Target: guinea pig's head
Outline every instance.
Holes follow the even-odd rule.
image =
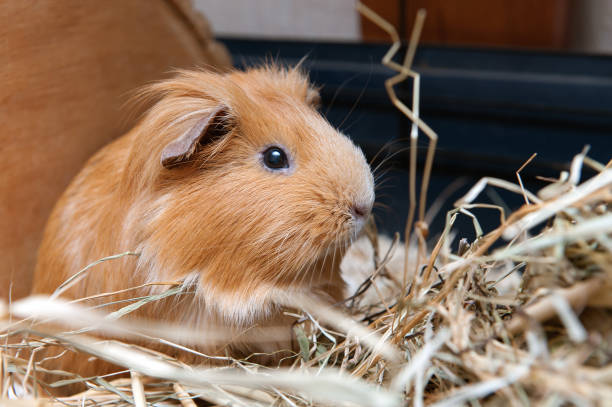
[[[326,274],[317,269],[337,266],[343,252],[360,231],[370,214],[374,199],[373,176],[361,150],[325,120],[316,109],[318,93],[299,70],[266,67],[221,75],[203,72],[182,72],[176,78],[153,86],[153,90],[163,96],[145,117],[135,140],[128,170],[130,179],[146,191],[146,205],[135,203],[142,209],[138,216],[141,222],[141,263],[155,274],[152,278],[197,278],[199,287],[203,292],[252,296],[263,287],[286,287],[319,283],[315,279]]]

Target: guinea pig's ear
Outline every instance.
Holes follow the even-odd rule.
[[[310,105],[317,109],[319,108],[321,103],[321,99],[320,94],[318,89],[310,88],[310,86],[307,90],[306,97],[306,102]]]
[[[223,119],[227,114],[227,109],[223,106],[219,106],[198,120],[195,125],[182,135],[167,145],[163,150],[161,156],[161,164],[166,168],[171,168],[190,159],[199,145],[204,145],[217,139],[226,131]]]

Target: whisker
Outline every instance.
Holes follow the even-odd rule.
[[[370,71],[369,71],[367,80],[359,95],[358,96],[353,105],[345,117],[342,121],[342,122],[337,126],[340,130],[342,126],[350,116],[354,110],[357,106],[363,96],[364,95],[371,78],[372,72],[372,66],[370,66]]]
[[[328,105],[328,106],[325,112],[325,116],[327,116],[341,90],[350,82],[356,78],[361,74],[357,73],[356,73],[343,81],[338,87],[334,93],[334,94]]]
[[[373,173],[376,173],[380,167],[386,163],[394,157],[406,151],[410,150],[410,147],[405,147],[396,150],[387,156],[373,169]]]

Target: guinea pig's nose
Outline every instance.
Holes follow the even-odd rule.
[[[364,219],[368,217],[370,213],[371,209],[371,206],[362,204],[358,204],[354,203],[351,208],[351,211],[353,215],[356,219]]]

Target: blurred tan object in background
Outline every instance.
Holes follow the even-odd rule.
[[[29,293],[36,252],[44,225],[53,205],[71,179],[94,152],[133,125],[137,115],[129,122],[124,106],[132,91],[147,83],[165,77],[172,68],[201,66],[228,69],[232,63],[225,47],[213,40],[208,24],[203,17],[195,12],[188,1],[173,0],[62,0],[0,1],[0,147],[2,158],[0,166],[0,297],[8,298],[10,288],[13,299]]]

